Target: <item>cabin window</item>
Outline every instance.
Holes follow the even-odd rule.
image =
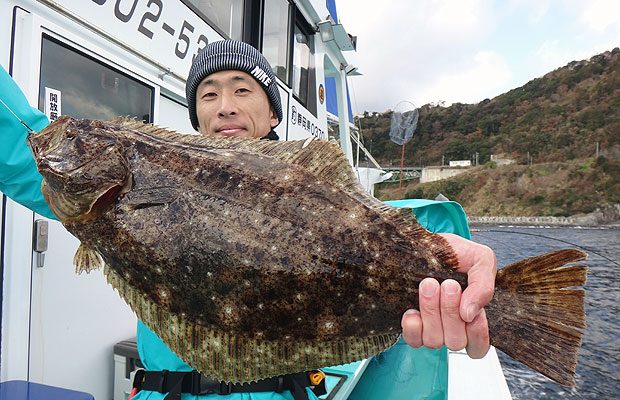
[[[294,95],[305,107],[316,116],[315,80],[314,57],[314,35],[310,33],[310,28],[306,26],[305,20],[301,19],[299,13],[294,27],[293,54],[292,85]]]
[[[219,0],[185,0],[183,2],[211,26],[225,36],[231,39],[240,40],[244,39],[243,38],[244,0],[229,0],[225,1]]]
[[[314,31],[297,7],[286,0],[265,0],[265,4],[263,24],[263,31],[262,52],[271,65],[276,76],[288,86],[293,89],[293,94],[297,100],[305,106],[316,117],[316,78],[314,62]]]
[[[198,133],[191,125],[188,115],[187,105],[177,100],[163,94],[159,96],[159,106],[157,124],[161,126],[169,127],[180,133],[190,134],[191,133]]]
[[[275,75],[288,85],[290,83],[288,74],[289,68],[289,42],[290,32],[289,28],[290,14],[290,3],[286,0],[265,0],[263,31],[262,52],[265,57],[269,62]]]
[[[48,95],[59,101],[51,103],[53,107],[50,111],[50,119],[54,120],[54,108],[61,112],[56,116],[69,115],[78,118],[109,120],[119,116],[130,116],[146,122],[153,122],[152,116],[154,89],[137,80],[90,57],[66,46],[45,35],[42,39],[41,69],[39,93],[39,109],[43,111],[50,102],[45,96],[48,88]]]

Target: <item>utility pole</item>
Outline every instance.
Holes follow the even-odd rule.
[[[596,149],[595,158],[598,158],[599,156],[599,143],[597,140],[596,145]]]

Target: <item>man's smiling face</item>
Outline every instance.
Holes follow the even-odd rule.
[[[233,70],[215,72],[205,77],[199,85],[196,94],[196,113],[198,121],[198,132],[206,136],[230,136],[250,138],[250,137],[259,138],[267,135],[279,122],[277,116],[272,109],[265,91],[255,79],[245,72]]]

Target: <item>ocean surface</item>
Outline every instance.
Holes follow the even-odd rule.
[[[487,245],[494,249],[498,258],[498,266],[503,266],[523,258],[533,256],[554,250],[573,247],[586,251],[590,255],[584,263],[589,267],[586,288],[586,327],[582,346],[579,352],[576,373],[577,386],[573,388],[560,385],[498,351],[500,359],[513,399],[620,399],[620,228],[543,227],[489,226],[471,226],[473,240]]]

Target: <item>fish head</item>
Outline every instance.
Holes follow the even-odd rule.
[[[122,194],[128,191],[132,182],[131,173],[128,162],[123,152],[123,146],[118,137],[114,136],[114,129],[100,121],[78,120],[65,115],[41,131],[30,135],[27,140],[37,165],[39,171],[43,177],[42,192],[51,210],[61,222],[80,220],[95,217],[110,208]]]

